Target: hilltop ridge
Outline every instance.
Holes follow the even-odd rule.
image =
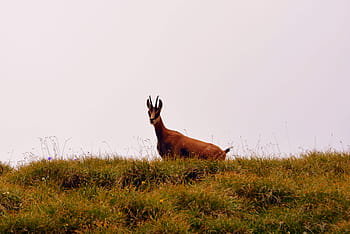
[[[234,160],[218,161],[184,160],[136,160],[117,158],[102,159],[91,157],[78,160],[44,160],[33,162],[15,169],[1,164],[0,177],[0,232],[59,232],[94,233],[98,232],[117,233],[201,233],[259,233],[270,232],[311,233],[334,232],[341,233],[350,232],[350,154],[333,152],[311,152],[301,156],[280,159],[240,158]]]

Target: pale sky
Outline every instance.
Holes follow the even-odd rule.
[[[166,126],[192,137],[217,144],[222,148],[234,146],[233,154],[243,156],[249,153],[248,149],[259,154],[297,154],[304,150],[327,149],[350,150],[350,110],[349,106],[350,68],[350,2],[346,0],[325,1],[319,0],[261,1],[257,0],[245,1],[162,1],[88,1],[84,0],[38,1],[0,1],[0,160],[4,162],[22,160],[25,152],[32,152],[43,157],[39,137],[57,136],[61,145],[67,140],[66,152],[92,152],[105,151],[138,157],[154,150],[156,139],[153,126],[149,124],[146,105],[147,95],[160,96],[164,104],[162,116]]]

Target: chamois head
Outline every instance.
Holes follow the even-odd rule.
[[[160,114],[162,107],[162,102],[159,98],[159,104],[158,101],[159,96],[157,96],[155,104],[155,106],[153,106],[152,101],[150,95],[148,100],[147,98],[147,100],[148,114],[150,119],[150,123],[154,125],[159,119],[160,118]]]

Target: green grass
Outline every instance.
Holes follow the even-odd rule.
[[[131,160],[116,158],[105,159],[87,158],[80,160],[46,160],[33,162],[15,169],[0,163],[0,233],[34,233],[38,232],[59,233],[63,232],[76,233],[233,233],[350,233],[350,153],[330,153],[312,152],[301,156],[282,159],[265,159],[255,158],[218,161],[182,160],[157,161]]]

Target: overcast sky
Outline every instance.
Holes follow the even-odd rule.
[[[17,161],[23,159],[25,152],[33,152],[42,156],[39,137],[57,136],[62,147],[67,140],[66,152],[108,151],[126,155],[140,156],[155,148],[156,139],[153,127],[149,124],[146,107],[146,97],[160,95],[164,104],[162,116],[166,126],[190,136],[217,144],[223,148],[234,145],[234,154],[246,155],[248,149],[263,153],[296,153],[306,150],[334,148],[341,150],[350,150],[350,110],[349,106],[350,70],[350,2],[346,0],[330,1],[252,1],[161,1],[67,1],[28,1],[0,1],[0,160],[5,161]]]

